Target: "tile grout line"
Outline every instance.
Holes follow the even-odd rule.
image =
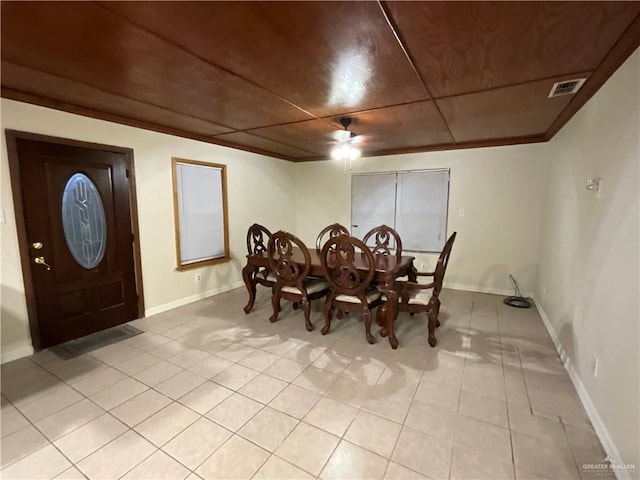
[[[465,349],[465,352],[463,365],[462,380],[459,387],[458,394],[458,401],[456,409],[456,414],[460,415],[460,409],[463,389],[464,381],[464,373],[466,369],[467,361],[468,357],[467,353],[468,353],[470,343],[468,343]],[[450,480],[453,470],[454,453],[455,447],[458,427],[457,420],[454,432],[454,436],[452,441],[451,456],[449,464],[449,475],[448,477]],[[474,303],[472,299],[471,309],[469,313],[469,318],[468,327],[466,328],[466,332],[469,339],[470,339],[471,320],[473,312]]]
[[[210,458],[225,444],[235,435],[255,445],[259,448],[263,450],[268,451],[263,447],[257,444],[251,440],[239,434],[238,432],[252,420],[261,412],[270,405],[268,404],[263,404],[262,402],[252,398],[244,394],[239,391],[241,389],[253,380],[253,379],[235,390],[230,389],[231,390],[235,393],[251,400],[262,404],[262,408],[259,410],[242,424],[237,430],[236,432],[231,431],[232,435],[221,445],[213,452],[208,456],[199,464],[197,468],[198,468]],[[263,371],[259,371],[251,369],[258,372],[258,375],[263,374],[270,377],[287,383],[287,387],[284,387],[274,398],[269,401],[272,401],[289,386],[294,385],[300,388],[305,388],[294,384],[292,382],[301,375],[311,365],[307,365],[304,370],[299,373],[296,377],[289,382],[284,381],[280,378],[272,376],[268,374]],[[300,423],[302,423],[302,419],[297,419],[297,418],[273,408],[274,407],[269,407],[276,411],[283,414],[295,419],[298,423],[281,442],[280,445],[285,441]],[[282,460],[287,461],[276,455],[275,455],[275,449],[274,452],[269,452],[270,454],[261,465],[256,472],[268,461],[271,456],[275,456]],[[203,416],[217,425],[219,425],[225,428],[227,428],[210,419],[206,416],[211,413],[219,404],[211,408],[204,416]],[[278,354],[264,350],[261,350],[278,356],[282,359],[285,358],[289,358]],[[217,383],[211,379],[209,380],[216,384],[228,389],[230,388],[224,385]],[[234,362],[235,365],[245,366],[237,362]],[[293,347],[292,349],[288,350],[285,354],[291,351],[297,347]],[[296,466],[302,470],[303,470],[300,466]],[[317,400],[313,405],[317,404]],[[277,361],[273,363],[275,363],[280,360],[275,360]],[[244,366],[247,368],[252,368]],[[193,472],[195,473],[195,468]],[[221,402],[220,403],[224,402],[224,400]],[[258,349],[256,350],[260,350],[262,349]],[[254,379],[258,377],[256,376]],[[232,367],[227,367],[230,368]],[[306,472],[309,473],[311,472]]]
[[[344,437],[347,433],[360,412],[362,411],[362,407],[366,402],[366,398],[365,401],[355,410],[357,410],[353,417],[349,423],[349,424],[344,430],[338,441],[325,462],[321,468],[317,476],[315,477],[319,478],[322,473],[331,459],[333,455],[343,440],[344,441],[349,442]],[[337,381],[339,377],[349,367],[347,366],[343,372],[337,375],[335,380],[332,383],[322,395],[322,397],[328,398],[333,401],[343,404],[345,403],[326,397],[326,392],[330,389],[333,384]],[[385,474],[389,463],[390,459],[384,459],[388,462],[385,468]],[[375,382],[377,382],[384,372],[384,368],[383,371],[379,375]],[[370,452],[370,450],[360,446],[356,445],[357,447],[362,448]],[[353,405],[345,404],[349,406],[356,408]],[[352,359],[349,364],[353,363],[354,359]],[[381,456],[373,452],[371,452],[379,456]],[[367,385],[367,389],[370,387]],[[319,428],[318,426],[314,428]],[[327,430],[321,429],[323,431]]]
[[[65,453],[60,450],[57,445],[53,442],[27,417],[10,402],[12,406],[17,409],[22,416],[26,419],[29,424],[41,434],[46,440],[48,444],[28,454],[21,457],[15,461],[3,466],[0,472],[5,471],[5,469],[11,465],[13,465],[19,461],[27,458],[50,445],[54,447],[70,464],[73,467],[77,468],[75,463],[69,459]],[[72,467],[68,467],[63,470],[55,474],[56,476],[66,471]],[[87,478],[84,472],[80,471],[83,476]]]
[[[406,419],[408,415],[410,408],[409,408],[405,414],[403,421],[400,423],[401,427],[404,427],[405,425]],[[416,392],[419,387],[419,381],[418,385],[414,391],[410,404],[414,402]],[[386,417],[382,417],[377,414],[373,412],[369,412],[366,410],[364,410],[366,412],[374,415],[380,418],[384,418],[383,419]],[[366,399],[361,405],[358,410],[358,412],[363,411],[363,407],[361,406],[365,404],[363,403],[366,403]],[[385,460],[387,460],[387,470],[392,458],[389,457]],[[376,455],[380,455],[379,454],[363,447],[359,447],[362,448]],[[396,442],[392,451],[392,454],[395,449],[400,436],[397,437]],[[347,427],[347,428],[343,434],[343,435],[341,438],[342,441],[344,438],[344,436],[350,427]],[[357,415],[357,413],[352,420],[350,424],[351,425],[355,419]],[[342,371],[344,372],[348,367],[348,366]],[[343,374],[341,373],[337,375],[339,376],[338,377]],[[331,457],[329,457],[327,461],[328,462]],[[324,397],[326,396],[326,392],[323,396]],[[383,372],[379,375],[383,375],[381,374],[384,373],[384,369]],[[407,426],[407,428],[412,428],[408,426]],[[385,367],[385,369],[387,368],[389,367]],[[325,465],[323,466],[326,466],[326,462]],[[329,398],[331,397],[326,397]],[[383,458],[385,457],[380,457]],[[340,403],[342,403],[341,401]],[[330,433],[329,431],[328,433]],[[351,443],[350,441],[349,443]],[[353,359],[352,360],[353,362]],[[336,379],[337,381],[337,378]],[[378,379],[379,381],[379,378]],[[386,470],[385,471],[386,473]]]
[[[205,381],[210,381],[215,384],[222,387],[230,390],[234,393],[249,399],[253,401],[257,401],[259,403],[263,406],[253,415],[242,424],[235,432],[230,430],[224,426],[219,424],[213,420],[211,420],[208,416],[213,410],[227,399],[223,400],[213,407],[205,414],[200,417],[205,418],[215,424],[223,428],[231,433],[231,436],[217,448],[201,462],[192,470],[190,469],[191,472],[195,474],[195,470],[201,466],[210,458],[221,448],[236,435],[241,438],[255,445],[259,448],[263,450],[268,451],[262,447],[251,440],[244,437],[238,433],[243,427],[247,424],[268,406],[268,404],[263,404],[263,403],[244,394],[239,391],[241,389],[253,380],[250,380],[241,386],[237,389],[231,389],[227,386],[218,383],[213,380],[214,377],[223,372],[221,371],[216,374]],[[266,373],[252,369],[253,370],[258,372],[258,375],[263,374],[281,381],[283,381],[282,379],[268,375]],[[238,365],[245,366],[239,363],[242,360],[247,357],[243,357],[243,358],[236,362],[231,361],[232,365]],[[270,454],[261,465],[260,468],[263,466],[270,457],[271,456],[276,454],[270,452]],[[167,444],[185,430],[183,430],[177,434],[170,440],[163,445]],[[198,386],[192,390],[186,393],[179,398],[181,398],[187,395],[200,386]],[[267,352],[276,355],[281,358],[287,358],[279,354],[275,354],[272,352]],[[174,400],[187,408],[189,408],[188,406],[183,404],[179,402],[179,399]],[[288,386],[294,383],[289,382],[285,382]],[[238,344],[245,345],[237,342],[232,343],[234,344]],[[287,353],[297,347],[292,347],[294,348],[284,353]],[[227,370],[233,366],[229,366],[228,368],[223,370],[223,371]],[[301,420],[296,419],[298,422],[298,424],[301,423]],[[286,415],[292,418],[296,418],[289,415]],[[284,387],[280,393],[286,388],[288,387]],[[298,376],[302,374],[301,371]],[[257,351],[262,349],[256,349]],[[250,367],[245,367],[246,368],[252,368]],[[266,351],[265,349],[261,351]],[[199,414],[199,412],[194,412]],[[284,414],[284,412],[279,412]],[[252,354],[246,355],[248,356]],[[257,376],[253,378],[257,378]],[[294,379],[298,377],[296,376]],[[215,355],[215,353],[212,354]],[[222,358],[224,357],[219,357]],[[227,359],[226,360],[230,361]],[[308,368],[309,364],[307,367]],[[302,388],[304,387],[299,387]]]
[[[514,479],[516,478],[515,453],[513,438],[513,432],[511,426],[511,414],[510,412],[508,398],[506,382],[506,375],[504,371],[504,363],[503,364],[503,369],[505,392],[505,402],[507,417],[507,424],[509,428],[509,436],[511,452],[511,467]],[[500,313],[498,308],[496,308],[497,324],[498,334],[501,347],[501,355],[503,362],[504,360],[503,355],[502,344],[502,335],[500,327]],[[516,349],[518,356],[518,361],[521,369],[522,360],[520,354],[520,350],[517,346]],[[524,380],[524,373],[523,378]],[[525,389],[526,391],[526,384]]]
[[[133,428],[114,415],[111,411],[126,402],[141,395],[151,388],[148,389],[115,406],[108,410],[103,408],[82,392],[76,390],[81,395],[88,400],[93,403],[104,411],[105,413],[96,418],[96,419],[101,417],[105,415],[110,415],[113,419],[122,424],[126,426],[126,430],[112,439],[95,450],[89,453],[80,459],[76,462],[72,462],[68,459],[75,468],[82,473],[83,476],[87,477],[83,471],[79,468],[78,464],[104,448],[118,439],[123,436],[130,431],[132,431],[136,434],[139,435],[147,441],[156,448],[156,450],[136,464],[133,468],[137,467],[140,463],[144,462],[147,458],[155,453],[158,449],[154,444],[134,430],[134,426]],[[88,422],[81,426],[75,429],[71,432],[69,432],[64,435],[59,438],[61,438],[83,427],[95,419]],[[109,367],[111,367],[98,358],[91,356],[95,359]],[[72,388],[73,388],[73,385],[69,384],[64,380],[60,379]],[[141,423],[146,420],[146,418],[140,422]],[[51,443],[55,446],[53,442]],[[67,458],[66,456],[65,454],[65,458]],[[129,472],[125,472],[125,474],[127,473]],[[128,376],[131,378],[133,377]],[[108,388],[110,387],[105,387]]]
[[[349,364],[339,373],[334,372],[329,370],[326,370],[319,367],[314,367],[316,368],[327,372],[336,375],[336,377],[330,385],[325,389],[323,393],[317,392],[313,393],[317,393],[321,396],[320,397],[314,404],[306,415],[302,419],[298,419],[294,417],[298,422],[298,425],[291,430],[280,443],[280,445],[282,445],[300,423],[305,423],[305,424],[318,429],[323,432],[327,433],[331,435],[336,436],[336,435],[331,432],[310,424],[304,421],[304,419],[308,414],[322,398],[326,398],[332,401],[334,401],[343,404],[343,402],[338,401],[332,398],[327,396],[326,393],[331,387],[338,379],[339,377],[343,375],[344,371],[346,371],[356,358],[351,358]],[[343,433],[338,442],[323,465],[321,468],[320,472],[321,474],[322,470],[326,467],[326,465],[329,461],[342,440],[345,440],[344,437],[360,411],[362,410],[362,406],[360,406],[357,410],[356,414],[354,416],[351,420],[349,424]],[[304,389],[304,387],[302,387],[293,383],[293,381],[303,374],[305,370],[303,370],[293,379],[289,382],[289,385],[294,385]],[[271,456],[275,456],[280,459],[289,463],[288,461],[277,455],[276,456],[275,450],[271,454]],[[363,447],[356,445],[357,447],[362,448],[374,454],[379,456],[380,455],[375,452],[373,452]],[[307,368],[311,366],[314,366],[315,362],[315,360],[311,364],[307,365]],[[377,379],[378,380],[380,379],[379,378],[387,367],[384,368]],[[294,348],[286,352],[287,353],[294,350],[297,347],[294,347]],[[346,404],[345,405],[355,408],[357,408],[352,405]],[[311,474],[315,477],[316,476],[311,473],[312,472],[306,471],[307,473]],[[316,358],[316,360],[321,356],[323,355],[321,354]],[[303,471],[305,470],[298,466],[295,467],[302,469]],[[387,465],[390,459],[384,459],[387,460]],[[291,416],[283,412],[279,412],[285,414],[289,416]],[[244,425],[250,421],[249,419]],[[331,345],[327,347],[325,348],[328,349]],[[326,353],[326,349],[323,353],[323,354]],[[268,376],[270,374],[264,373]],[[287,357],[280,357],[283,358],[289,358]],[[335,343],[339,340],[335,340],[337,341],[332,343]],[[246,438],[244,437],[243,437],[240,435],[242,438]],[[268,404],[265,406],[269,406]],[[255,414],[257,415],[259,412]],[[318,347],[321,348],[323,347]],[[265,372],[260,372],[263,373]],[[344,377],[347,378],[349,377]],[[269,407],[272,408],[274,407]],[[278,448],[277,446],[276,449]],[[385,457],[380,457],[383,458]]]
[[[125,475],[145,461],[145,460],[158,451],[161,451],[169,456],[183,466],[192,473],[195,473],[195,469],[194,470],[183,464],[177,459],[161,448],[166,445],[195,423],[200,419],[206,417],[198,412],[196,412],[180,402],[157,390],[152,386],[145,384],[148,388],[146,390],[114,407],[115,408],[141,395],[149,390],[151,390],[170,400],[171,402],[132,426],[130,426],[117,417],[109,411],[107,411],[113,418],[127,426],[127,431],[116,437],[82,459],[83,460],[98,451],[105,447],[129,431],[132,431],[143,438],[156,448],[151,454],[137,463],[128,471],[123,474],[123,477]],[[190,424],[181,430],[159,447],[148,439],[142,434],[138,432],[135,428],[169,406],[174,403],[177,403],[195,413],[200,417]],[[233,436],[234,432],[232,432],[225,427],[216,423],[215,424],[228,431],[232,434],[229,438]],[[197,386],[180,397],[187,395],[200,386]],[[229,439],[222,443],[214,452],[224,445]],[[164,380],[168,380],[182,372],[178,372],[177,374],[170,377]],[[208,459],[208,456],[202,463]],[[197,468],[202,464],[200,464],[195,468]],[[211,421],[208,417],[207,420]]]
[[[152,387],[142,382],[144,385],[148,387],[145,391],[141,392],[133,397],[124,401],[108,410],[105,409],[98,405],[90,398],[80,391],[75,389],[71,384],[67,383],[67,381],[61,378],[54,373],[49,371],[52,375],[56,377],[63,383],[67,385],[75,390],[86,399],[101,408],[104,412],[100,417],[105,415],[103,414],[108,414],[117,421],[121,423],[128,428],[120,434],[115,437],[105,444],[101,446],[95,450],[89,453],[78,461],[78,463],[73,462],[56,446],[54,442],[50,441],[42,431],[44,437],[71,463],[71,465],[80,470],[77,466],[79,462],[84,460],[105,447],[124,435],[128,432],[132,431],[143,438],[156,448],[149,456],[148,456],[143,459],[139,462],[135,464],[132,468],[123,475],[125,475],[131,470],[135,469],[138,465],[142,463],[150,456],[154,454],[159,450],[161,450],[161,447],[157,447],[155,444],[139,433],[135,430],[135,426],[139,425],[157,413],[173,403],[179,403],[179,402],[156,390]],[[146,417],[139,422],[133,426],[130,426],[114,415],[111,411],[124,403],[137,397],[149,390],[153,390],[172,401],[167,405],[156,412],[147,417]],[[175,435],[169,440],[163,445],[165,445],[176,437],[190,426],[197,421],[196,419],[193,423],[186,427]],[[86,353],[86,355],[91,355],[91,357],[95,359],[99,362],[109,367],[113,368],[111,365],[107,364],[99,358],[95,357],[89,353]],[[89,423],[94,420],[90,420],[92,421],[86,423],[82,425],[70,432],[65,433],[61,438],[81,428]],[[64,408],[51,414],[50,416],[58,413],[68,407],[64,407]],[[121,372],[126,375],[130,378],[134,378],[132,376],[124,372]],[[83,400],[80,400],[71,405],[74,405]],[[189,390],[191,391],[185,393],[183,396],[187,394],[194,390]],[[184,467],[191,471],[185,464]],[[114,384],[104,387],[108,388]],[[197,411],[196,414],[200,415]],[[34,424],[33,427],[37,428]],[[80,472],[83,474],[84,476],[84,472]],[[98,393],[97,391],[93,393]],[[194,389],[198,387],[194,387]],[[29,419],[26,420],[30,421]],[[173,377],[168,378],[174,378]],[[105,389],[100,390],[101,391]],[[165,453],[163,449],[164,454]]]
[[[572,447],[564,422],[560,421],[565,439],[569,448],[570,453],[575,466],[581,479],[584,478],[583,473],[583,469],[581,469],[577,459],[574,453],[574,449]]]
[[[53,412],[40,420],[43,420],[51,416],[56,414],[69,407],[75,405],[84,399],[88,400],[102,410],[106,412],[100,416],[110,412],[105,410],[90,399],[81,392],[77,390],[71,385],[54,373],[46,369],[43,365],[55,360],[54,358],[50,361],[39,364],[30,358],[28,359],[36,366],[40,368],[56,378],[63,384],[68,386],[80,394],[84,398]],[[35,429],[45,438],[47,442],[55,448],[73,467],[77,468],[76,463],[74,462],[52,441],[48,437],[32,420],[24,415],[20,409],[13,402],[8,399],[6,399],[27,421]],[[27,455],[26,455],[11,463],[2,467],[2,471],[9,466],[14,464],[21,460],[30,456],[46,447],[46,445]],[[72,432],[77,430],[85,425],[86,423],[60,437],[61,438]],[[42,395],[32,400],[35,401],[44,395]],[[83,459],[94,453],[93,451],[85,457]],[[82,471],[83,476],[87,477]],[[63,472],[69,469],[67,467]],[[101,364],[101,361],[97,359]],[[30,401],[27,405],[31,403]]]

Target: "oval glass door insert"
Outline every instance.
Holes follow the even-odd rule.
[[[64,188],[62,199],[62,220],[65,237],[69,250],[76,261],[86,269],[91,269],[97,266],[104,256],[106,248],[106,221],[102,199],[94,183],[85,174],[77,173],[70,177]]]

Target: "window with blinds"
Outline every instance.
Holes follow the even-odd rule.
[[[173,158],[174,202],[178,269],[184,269],[219,263],[229,260],[226,185],[226,165]]]
[[[404,171],[366,174],[353,174],[352,179],[352,195],[351,214],[353,235],[361,238],[372,228],[381,224],[389,225],[399,233],[403,243],[403,250],[418,252],[440,252],[446,239],[450,169],[440,169],[438,170]]]

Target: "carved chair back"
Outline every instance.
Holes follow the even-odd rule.
[[[326,274],[326,278],[332,289],[333,293],[361,297],[363,305],[367,303],[364,299],[366,291],[371,284],[375,273],[375,260],[371,251],[364,242],[354,237],[340,235],[329,239],[322,248],[321,261]],[[358,259],[360,269],[355,265]]]
[[[319,254],[322,250],[323,244],[323,238],[327,233],[330,239],[340,235],[349,235],[348,229],[338,223],[334,223],[324,228],[319,234],[316,241],[316,249]]]
[[[438,295],[442,289],[443,281],[449,261],[450,256],[453,244],[455,240],[457,232],[453,232],[453,234],[448,238],[438,259],[434,274],[434,295]]]
[[[301,290],[303,289],[303,284],[309,273],[311,265],[311,261],[309,252],[305,244],[297,237],[287,232],[279,231],[272,235],[268,243],[267,252],[271,271],[275,273],[280,284],[296,287]],[[298,248],[302,255],[302,259],[298,258],[294,261],[294,247]]]
[[[395,243],[395,256],[397,257],[397,261],[400,261],[402,253],[402,242],[398,233],[390,227],[386,225],[381,225],[370,230],[364,237],[363,241],[366,245],[370,245],[370,240],[373,238],[375,245],[372,249],[372,254],[380,254],[390,256],[392,251],[391,240],[393,239]]]
[[[268,242],[272,235],[268,229],[260,224],[255,223],[249,227],[247,234],[247,247],[248,255],[259,255],[266,252]]]

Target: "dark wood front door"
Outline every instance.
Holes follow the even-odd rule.
[[[138,308],[128,165],[126,153],[22,138],[13,138],[13,146],[17,160],[18,179],[13,179],[14,190],[18,181],[23,213],[24,238],[20,239],[23,262],[27,261],[33,290],[33,304],[37,321],[30,320],[35,347],[45,348],[129,321],[138,317]],[[17,176],[14,168],[11,176]]]

